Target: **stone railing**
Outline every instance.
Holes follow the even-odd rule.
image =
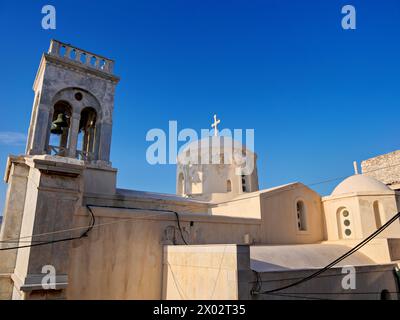
[[[82,64],[88,67],[92,68],[108,73],[113,74],[114,62],[113,60],[104,57],[78,48],[61,42],[56,40],[51,40],[50,48],[49,49],[48,54],[77,62]]]
[[[50,145],[48,147],[48,154],[58,156],[63,156],[63,157],[67,156],[68,150],[67,148],[63,147],[56,146]]]
[[[49,145],[48,148],[48,154],[56,156],[68,157],[69,149],[64,147]],[[94,160],[94,153],[81,150],[76,150],[76,154],[75,158],[81,160],[87,161],[91,161]]]
[[[90,152],[88,152],[81,150],[77,150],[76,153],[76,158],[80,160],[88,161],[92,161],[94,158],[94,154]]]

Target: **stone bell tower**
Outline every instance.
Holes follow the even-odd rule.
[[[43,54],[33,87],[35,95],[25,155],[9,156],[5,176],[8,187],[3,220],[0,235],[0,262],[0,299],[32,299],[65,298],[68,290],[68,276],[69,254],[71,242],[62,240],[69,237],[75,237],[83,231],[57,233],[61,230],[69,230],[74,226],[73,221],[75,212],[84,205],[84,197],[86,193],[104,195],[115,193],[116,177],[116,170],[110,166],[110,150],[115,87],[119,80],[113,73],[114,62],[109,59],[52,39],[48,53]],[[50,288],[44,288],[42,284],[44,266],[53,267],[56,275]],[[91,221],[88,212],[87,225]],[[46,245],[35,245],[42,242]]]
[[[84,160],[94,164],[99,163],[109,166],[110,149],[115,86],[119,79],[113,75],[114,61],[57,41],[52,39],[49,51],[43,55],[33,87],[35,96],[26,150],[26,154],[33,155],[51,154]]]

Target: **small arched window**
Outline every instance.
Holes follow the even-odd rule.
[[[232,191],[232,187],[231,180],[227,180],[227,192],[231,192]]]
[[[180,174],[179,172],[178,179],[178,194],[180,195],[184,195],[184,177],[182,171]]]
[[[307,229],[307,221],[305,205],[303,201],[300,200],[296,202],[296,206],[297,222],[297,226],[299,231],[306,231]]]
[[[381,227],[385,222],[381,212],[379,202],[377,201],[376,200],[373,204],[373,208],[375,221],[376,227],[377,229]]]
[[[242,192],[247,192],[247,189],[246,176],[244,175],[241,176],[242,180],[241,179],[242,183]]]

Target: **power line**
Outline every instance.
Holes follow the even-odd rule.
[[[49,244],[57,242],[69,241],[78,239],[82,238],[86,236],[88,232],[95,228],[118,223],[135,220],[139,218],[146,218],[160,215],[167,212],[174,213],[176,217],[179,231],[183,242],[187,245],[189,245],[184,237],[182,229],[180,223],[180,219],[179,215],[176,211],[159,209],[150,209],[140,208],[126,207],[110,206],[90,205],[86,205],[92,217],[92,224],[88,227],[81,227],[62,230],[58,232],[58,231],[40,234],[24,237],[18,239],[29,238],[41,236],[48,235],[80,229],[84,228],[88,228],[82,235],[75,237],[69,237],[56,240],[48,241],[31,241],[35,243],[27,245],[13,247],[1,248],[0,250],[9,250],[36,246]],[[117,221],[112,221],[112,222],[94,225],[95,219],[94,215],[90,207],[114,208],[121,209],[133,210],[148,211],[156,211],[160,213],[152,215],[148,215],[140,217],[135,217]],[[0,243],[11,243],[10,240],[0,241]]]
[[[0,241],[0,243],[11,243],[11,240],[14,240],[19,243],[21,239],[33,238],[34,237],[49,235],[79,230],[87,228],[86,226],[64,229],[59,230],[45,233],[24,236],[17,238],[8,238]],[[178,224],[178,228],[180,232],[183,242],[187,244],[184,238],[180,225],[179,217],[175,211],[170,210],[154,209],[136,208],[132,208],[120,206],[104,206],[90,205],[94,207],[117,208],[124,209],[145,211],[149,211],[170,212],[175,214],[177,218]],[[273,194],[292,191],[296,189],[309,187],[312,186],[331,182],[349,177],[349,175],[343,176],[324,180],[296,187],[289,190],[284,190],[278,191]],[[125,221],[129,221],[132,219],[138,219],[138,217],[130,218],[97,225],[94,227],[99,227],[104,225],[120,223]],[[400,163],[396,163],[396,164],[385,166],[366,172],[367,173],[373,172],[393,167],[400,165]],[[146,218],[151,217],[157,215],[148,215],[140,218]],[[36,241],[29,241],[30,243]]]
[[[284,292],[280,293],[264,293],[267,295],[284,297],[297,298],[295,299],[317,300],[335,300],[333,299],[324,298],[318,297],[310,297],[307,295],[321,295],[319,296],[327,295],[331,296],[336,295],[380,295],[383,293],[381,292],[329,292],[331,293],[323,292],[297,292],[293,293],[291,292],[289,293]],[[386,294],[400,294],[400,292],[398,291],[385,291]]]
[[[384,166],[368,171],[363,172],[362,174],[375,172],[381,170],[390,168],[398,166],[400,166],[400,163],[396,163],[391,165],[385,166]],[[340,179],[344,179],[350,176],[348,175],[346,176],[329,179],[327,180],[314,183],[308,184],[309,186],[316,185],[324,183],[332,182]]]
[[[2,241],[0,241],[0,243],[13,240],[18,241],[21,239],[25,239],[30,238],[42,236],[51,235],[68,232],[73,231],[81,230],[87,228],[86,226],[78,226],[80,227],[76,227],[67,229],[63,229],[50,232],[43,233],[25,236],[24,236],[17,238],[8,238]],[[147,218],[158,216],[162,214],[163,213],[157,213],[159,214],[141,216],[124,219],[116,221],[113,221],[95,225],[94,228],[115,224],[123,222],[128,222],[136,219]],[[152,210],[150,209],[141,209],[141,211]],[[126,209],[130,209],[125,207],[124,207]]]
[[[261,279],[260,275],[263,271],[259,272],[254,270],[251,270],[257,275],[255,276],[259,278],[257,279],[256,280],[256,286],[262,285],[261,284],[261,282],[266,283],[278,282],[294,280],[302,279],[305,277],[295,277],[287,278],[281,279],[283,278],[275,279],[267,279],[263,281]],[[381,273],[386,272],[389,270],[387,269],[374,269],[376,270],[362,271],[363,270],[357,271],[357,274],[370,273]],[[320,278],[339,277],[339,275],[337,274],[326,274],[322,275],[319,275],[319,279]],[[252,291],[261,291],[261,286],[257,289],[259,290],[255,289]],[[293,269],[289,270],[292,272],[296,272],[297,271]],[[279,272],[288,272],[284,270]]]
[[[168,213],[173,213],[175,216],[177,221],[178,229],[180,233],[181,238],[185,245],[189,245],[183,235],[183,233],[180,222],[180,218],[178,212],[174,211],[175,210],[161,209],[149,209],[134,207],[113,206],[104,205],[92,205],[92,207],[106,208],[121,209],[133,210],[148,211],[160,212],[160,214],[163,213],[170,212]]]
[[[299,299],[310,300],[331,300],[331,299],[315,297],[310,297],[300,296],[296,294],[292,294],[278,293],[268,293],[267,295],[283,297],[287,297]]]
[[[69,241],[79,239],[85,237],[92,228],[97,227],[103,226],[109,224],[119,223],[137,218],[137,217],[101,224],[94,226],[94,215],[90,208],[90,204],[86,206],[91,213],[92,219],[92,224],[88,228],[82,235],[75,237],[70,237],[49,241],[24,241],[24,243],[30,243],[26,245],[4,248],[0,248],[0,251],[16,249],[50,244],[58,242]],[[172,210],[162,209],[150,209],[131,207],[116,206],[96,205],[91,205],[95,207],[112,208],[134,210],[146,211],[156,211],[162,213],[169,212],[175,214],[177,220],[178,228],[182,240],[187,246],[188,244],[185,238],[184,239],[182,228],[181,228],[179,215],[176,211]],[[75,227],[77,228],[72,228],[61,230],[45,233],[21,237],[12,239],[7,239],[0,241],[0,243],[22,243],[21,239],[30,238],[41,236],[73,231],[82,229],[87,227]],[[325,183],[328,183],[340,179],[346,178],[344,176],[313,183],[308,185],[309,186]],[[382,167],[369,171],[368,173],[388,168],[394,167],[400,165],[399,163],[393,165]],[[288,190],[282,190],[277,192],[277,193],[294,190],[295,188]],[[317,272],[323,273],[326,270],[324,268]],[[347,257],[347,255],[344,255],[342,260]],[[143,218],[150,217],[149,214]],[[299,187],[308,187],[305,185]],[[312,275],[308,277],[313,277],[314,273]],[[16,242],[12,242],[13,239]],[[335,264],[341,261],[341,260],[335,263]],[[337,258],[339,259],[343,257]]]
[[[279,293],[283,295],[287,294],[291,294],[310,295],[364,295],[381,294],[381,292],[376,292],[372,291],[374,292],[292,292],[287,293],[285,292]],[[385,291],[386,293],[393,294],[399,294],[400,292],[400,291]],[[273,294],[277,294],[275,293],[270,293]]]
[[[343,180],[352,176],[353,175],[347,175],[343,176],[339,176],[335,178],[330,178],[323,180],[306,184],[300,183],[302,182],[296,182],[303,184],[289,189],[280,190],[277,188],[284,187],[290,185],[290,183],[282,186],[274,187],[270,189],[266,189],[266,191],[272,191],[274,196],[281,193],[288,192],[298,189],[303,188],[309,188],[312,186],[314,186],[322,184],[329,183],[339,180]],[[379,168],[365,172],[366,173],[376,172],[377,171],[398,166],[400,166],[400,162],[392,165],[379,167]],[[241,200],[244,198],[239,199],[235,199],[235,198],[230,200],[218,203],[218,205],[230,202]],[[257,197],[258,195],[259,194],[251,196],[251,192],[248,197],[245,198]],[[263,190],[258,191],[262,193]]]
[[[258,292],[251,290],[251,294],[267,294],[276,292],[280,291],[296,286],[300,284],[308,281],[318,276],[349,256],[358,250],[365,245],[375,237],[383,231],[390,225],[400,217],[400,212],[396,213],[391,219],[365,239],[357,245],[341,256],[333,261],[323,268],[315,272],[310,275],[295,282],[291,284],[280,287],[275,289]]]
[[[27,242],[31,244],[20,246],[4,248],[0,248],[0,251],[17,249],[51,244],[61,242],[76,240],[87,236],[90,231],[94,228],[119,223],[125,221],[138,219],[138,217],[131,218],[113,222],[95,225],[95,216],[89,205],[85,205],[91,214],[91,224],[87,227],[80,227],[72,228],[34,235],[0,241],[0,243],[12,243],[13,240],[18,243]],[[327,300],[322,298],[312,297],[298,296],[299,294],[314,295],[328,295],[351,294],[357,294],[361,295],[372,294],[378,294],[379,292],[329,293],[276,293],[279,291],[293,287],[310,280],[318,276],[358,250],[384,230],[400,216],[400,211],[383,226],[378,229],[372,234],[356,246],[323,268],[314,273],[291,284],[271,290],[260,292],[262,283],[259,273],[255,271],[257,278],[257,286],[256,290],[252,290],[251,294],[261,294],[315,300]],[[70,237],[49,241],[21,241],[21,239],[41,236],[78,230],[83,228],[88,228],[80,236],[74,237]],[[91,206],[96,207],[121,209],[160,212],[157,215],[167,212],[175,214],[180,235],[183,242],[188,245],[183,233],[180,223],[180,219],[179,215],[176,211],[163,209],[151,209],[131,207],[96,205]],[[349,176],[343,176],[309,184],[309,186],[332,182],[341,179],[347,178]],[[400,163],[393,165],[379,168],[365,172],[368,173],[400,165]],[[283,190],[277,193],[294,190],[295,188],[288,190]],[[216,287],[216,282],[212,293],[212,297]],[[225,250],[221,260],[221,268]],[[307,187],[306,184],[297,188]],[[173,281],[176,282],[173,272]],[[387,293],[400,293],[396,291]],[[148,215],[142,218],[151,217]],[[178,289],[179,294],[181,295],[180,290]],[[218,281],[218,273],[216,281]]]
[[[32,247],[51,244],[68,241],[80,239],[87,236],[89,232],[93,229],[95,222],[95,217],[92,211],[88,205],[87,207],[88,209],[91,214],[91,222],[89,226],[87,228],[80,236],[63,238],[49,241],[44,241],[40,242],[40,241],[26,245],[11,247],[4,248],[0,248],[0,251],[11,250],[13,250],[23,248]]]

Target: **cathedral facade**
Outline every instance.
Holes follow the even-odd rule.
[[[175,195],[122,189],[116,187],[117,171],[110,162],[110,149],[113,121],[114,95],[119,79],[114,73],[114,61],[107,58],[52,39],[48,53],[43,54],[33,87],[35,93],[25,155],[8,157],[5,176],[8,187],[0,238],[0,299],[308,299],[327,296],[331,299],[399,299],[400,223],[396,215],[400,210],[396,164],[389,166],[383,158],[366,160],[362,164],[362,173],[351,176],[339,183],[330,195],[323,197],[300,181],[263,190],[259,189],[256,153],[231,139],[217,135],[194,142],[178,155]],[[229,158],[236,154],[245,155],[246,161],[252,161],[252,172],[243,172],[243,163]],[[220,161],[201,162],[193,161],[193,155],[199,157],[205,153]],[[313,275],[339,258],[344,257],[318,275]],[[349,282],[344,278],[354,272],[354,279]],[[309,279],[296,285],[297,279]],[[46,270],[53,270],[51,278]]]

